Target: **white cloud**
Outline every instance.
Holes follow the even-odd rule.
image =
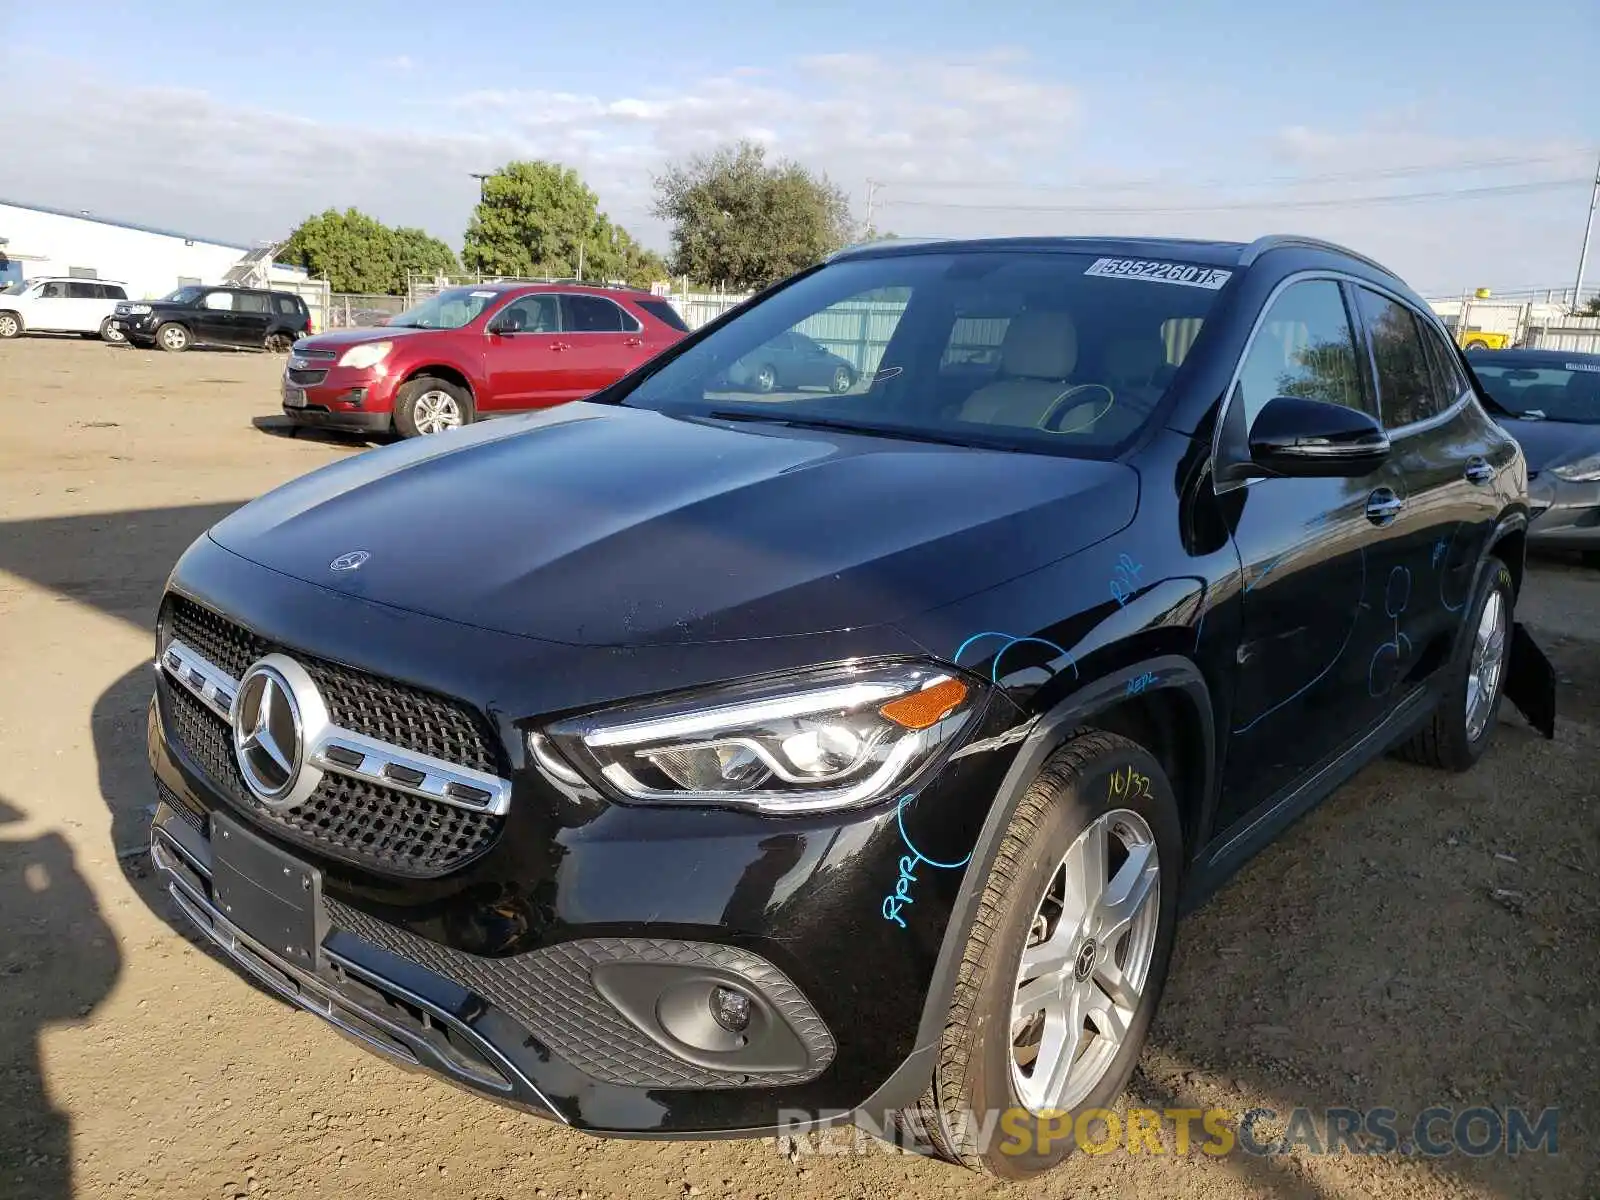
[[[609,213],[659,248],[665,233],[649,215],[652,178],[668,160],[744,136],[827,172],[861,202],[867,177],[880,181],[878,223],[903,234],[1130,233],[1246,238],[1283,228],[1330,236],[1373,252],[1425,288],[1558,283],[1571,273],[1586,192],[1567,192],[1412,206],[1112,214],[1043,211],[1054,206],[1178,208],[1271,198],[1337,198],[1471,184],[1558,178],[1585,169],[1577,144],[1431,136],[1420,125],[1427,113],[1398,113],[1350,131],[1291,125],[1256,143],[1226,141],[1226,114],[1206,116],[1206,147],[1186,153],[1186,130],[1138,120],[1131,106],[1049,77],[1022,50],[1006,49],[954,59],[841,52],[777,66],[739,66],[676,88],[620,86],[610,92],[486,88],[322,121],[229,104],[202,92],[173,88],[127,88],[51,63],[49,88],[28,88],[28,119],[0,123],[0,196],[244,241],[282,235],[311,211],[356,205],[390,222],[420,225],[458,245],[479,188],[470,176],[516,157],[551,157],[579,170]],[[1415,168],[1547,154],[1553,161],[1519,171],[1410,178]],[[1369,173],[1392,170],[1387,179],[1241,189],[1234,179]],[[961,205],[1000,203],[1037,210],[911,206],[918,199]],[[396,126],[396,110],[432,122],[429,132]],[[1166,165],[1154,173],[1129,165],[1154,155]],[[1066,179],[1075,190],[1040,191]]]

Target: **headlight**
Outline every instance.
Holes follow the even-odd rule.
[[[1551,473],[1563,480],[1571,482],[1590,482],[1600,480],[1600,454],[1591,454],[1574,461],[1551,468]]]
[[[124,312],[128,315],[144,315],[152,312],[152,306],[145,304],[135,304],[126,305]]]
[[[563,721],[543,731],[566,759],[603,781],[624,798],[639,802],[738,805],[773,813],[796,813],[848,807],[880,800],[906,781],[953,739],[982,705],[980,686],[932,663],[913,662],[827,668],[777,680],[771,679]],[[543,735],[533,734],[529,743],[535,758],[559,776],[559,764],[551,764]]]
[[[359,344],[346,351],[339,361],[338,366],[359,369],[375,366],[385,359],[393,347],[392,341],[376,341]]]

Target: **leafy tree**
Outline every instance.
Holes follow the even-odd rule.
[[[621,279],[640,285],[665,276],[665,264],[599,210],[597,197],[573,169],[548,161],[513,161],[483,181],[483,195],[466,232],[463,260],[469,269],[496,275],[573,277],[598,280]]]
[[[276,257],[283,261],[305,267],[312,275],[327,279],[333,292],[400,294],[406,290],[408,271],[434,272],[458,270],[454,254],[446,244],[416,228],[393,229],[352,207],[342,213],[331,208],[302,222]]]
[[[1579,315],[1593,317],[1600,317],[1600,295],[1590,299],[1587,304],[1586,308],[1580,311]]]
[[[852,222],[844,192],[827,178],[789,160],[767,163],[764,146],[745,140],[671,166],[656,182],[655,215],[672,223],[673,272],[740,290],[764,286],[811,264],[851,239]]]
[[[410,274],[428,275],[453,274],[460,272],[460,264],[455,254],[448,245],[420,229],[411,227],[398,227],[393,231],[400,274],[395,294],[405,292]]]

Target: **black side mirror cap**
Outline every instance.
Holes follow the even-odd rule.
[[[1247,436],[1251,463],[1258,474],[1280,477],[1359,477],[1370,473],[1386,463],[1392,448],[1388,437],[1379,422],[1364,412],[1335,403],[1302,397],[1280,396],[1269,401],[1256,416]]]

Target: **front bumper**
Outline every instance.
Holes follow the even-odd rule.
[[[389,432],[392,428],[392,415],[387,412],[367,412],[309,407],[292,407],[285,405],[282,410],[284,416],[297,425],[313,428],[322,428],[362,433],[377,434]]]
[[[1529,524],[1529,544],[1545,549],[1600,550],[1600,482],[1568,482],[1544,470],[1531,480],[1529,488],[1530,503],[1537,514]]]
[[[309,982],[245,941],[244,969],[278,971],[281,992],[384,1052],[490,1096],[593,1132],[625,1136],[750,1136],[791,1124],[795,1112],[877,1111],[913,1101],[927,1080],[917,1034],[948,916],[964,885],[962,870],[924,871],[899,921],[882,912],[906,853],[892,805],[794,818],[575,802],[555,792],[520,754],[514,728],[501,733],[511,761],[496,771],[513,784],[503,824],[453,864],[410,857],[411,879],[349,851],[372,810],[359,791],[342,793],[348,812],[322,808],[291,829],[252,810],[232,783],[227,728],[196,725],[197,700],[162,670],[151,714],[148,749],[164,805],[153,838],[174,840],[187,854],[176,864],[170,847],[158,863],[189,917],[217,929],[210,892],[208,828],[220,812],[321,873],[327,926]],[[534,643],[414,614],[399,614],[255,567],[201,539],[175,576],[211,606],[254,624],[263,639],[316,668],[337,708],[346,695],[370,706],[376,693],[348,676],[376,668],[440,695],[508,696],[509,679],[524,691],[504,704],[514,712],[549,712],[635,692],[641,680],[779,669],[792,647],[743,643],[619,651]],[[616,965],[728,980],[758,996],[787,1026],[803,1057],[747,1062],[683,1054],[617,982]],[[976,837],[1011,755],[987,752],[947,763],[916,792],[916,820],[936,842],[927,852],[956,860]],[[413,1006],[474,1051],[474,1066],[465,1070],[410,1026],[397,1034],[372,1018],[397,1019],[390,1001]],[[891,651],[857,633],[825,636],[797,651],[809,663]],[[992,736],[1013,719],[998,707],[971,736]],[[335,645],[345,666],[331,667],[315,651]],[[406,837],[426,827],[410,817]]]

